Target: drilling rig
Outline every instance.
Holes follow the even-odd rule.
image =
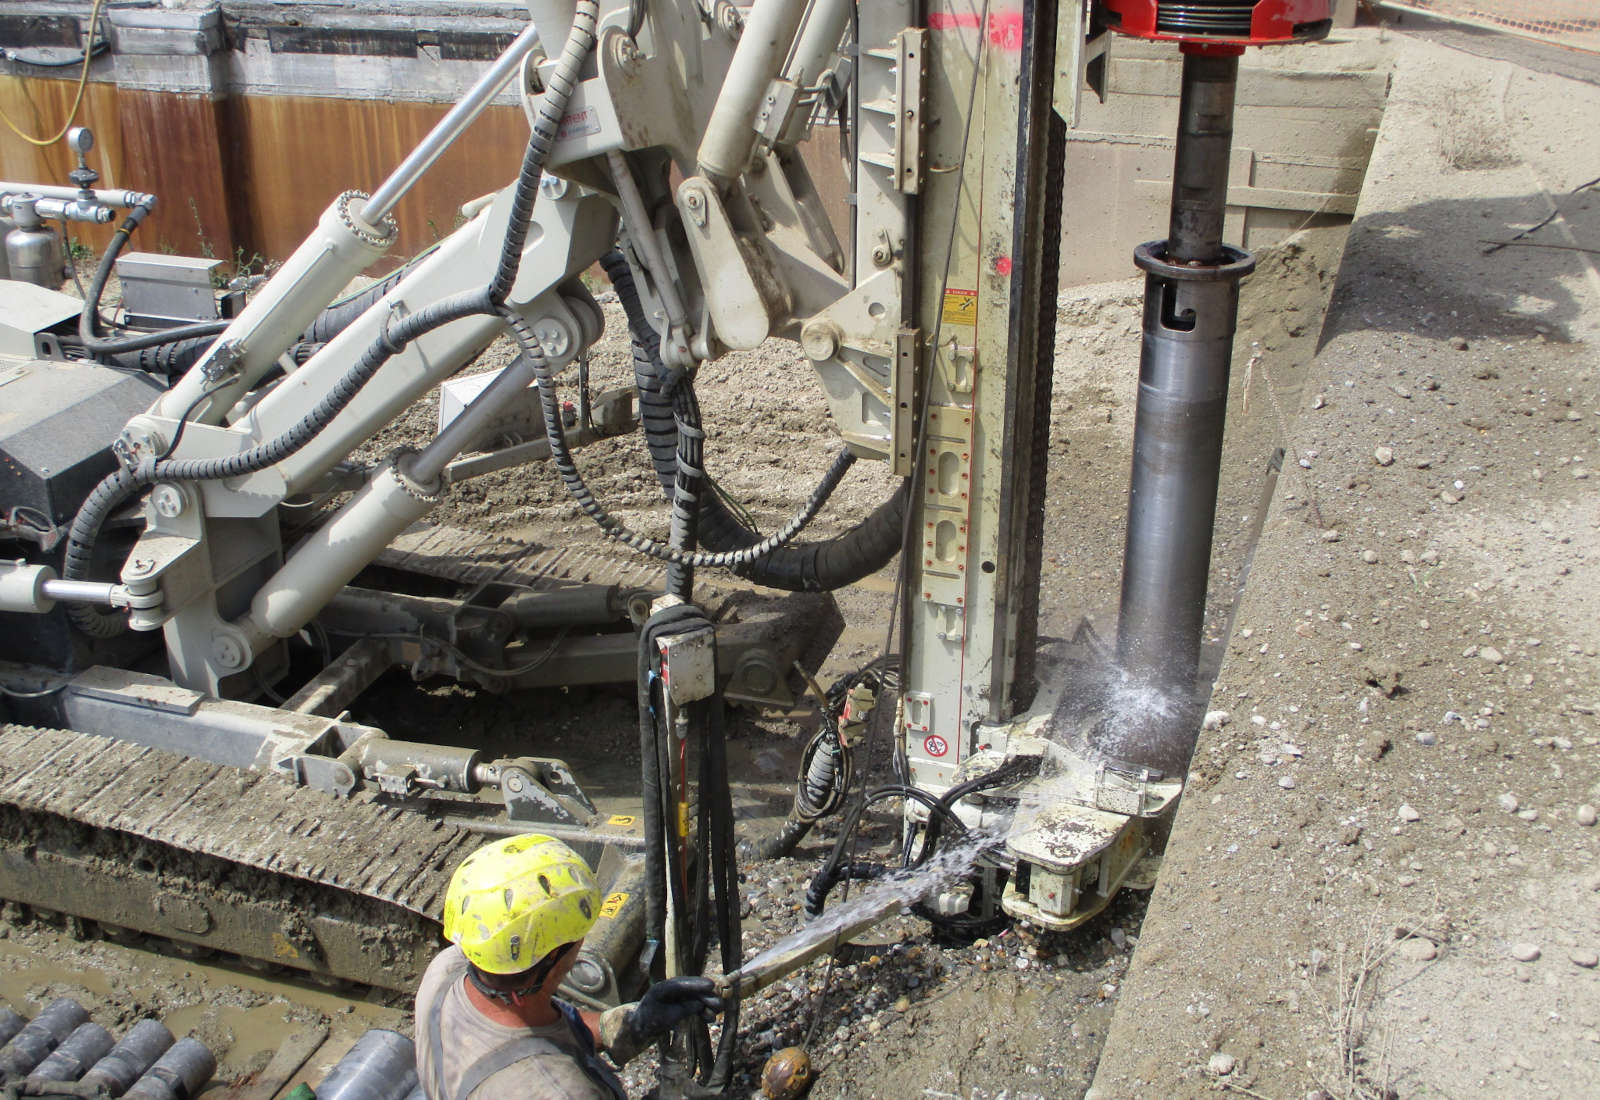
[[[1196,675],[1237,290],[1254,261],[1221,240],[1236,58],[1248,46],[1315,39],[1330,27],[1326,0],[884,0],[755,0],[529,0],[529,25],[376,190],[338,194],[307,239],[251,297],[141,325],[108,326],[99,303],[120,250],[163,196],[97,189],[84,133],[71,186],[0,183],[18,238],[4,330],[0,598],[0,823],[31,854],[0,860],[0,897],[311,972],[407,990],[437,945],[437,908],[452,868],[487,835],[534,830],[568,839],[596,864],[608,900],[567,988],[590,1005],[615,1003],[662,974],[739,969],[739,859],[720,709],[726,699],[787,702],[786,675],[828,592],[894,567],[894,651],[840,689],[826,732],[809,746],[781,850],[848,800],[848,730],[891,708],[906,852],[930,852],[947,822],[995,831],[979,870],[935,902],[940,917],[1071,930],[1101,910],[1132,873],[1179,795],[1196,728]],[[1135,255],[1146,280],[1143,352],[1117,658],[1103,691],[1146,687],[1171,700],[1131,735],[1064,716],[1086,710],[1034,668],[1066,133],[1062,111],[1115,33],[1181,43],[1185,65],[1170,232]],[[496,690],[608,680],[637,684],[642,758],[637,814],[602,814],[563,759],[398,740],[349,716],[361,693],[393,666]],[[840,440],[836,458],[799,513],[769,537],[750,531],[707,485],[704,456],[718,446],[694,393],[704,363],[782,340],[813,368]],[[657,566],[609,584],[500,547],[438,546],[407,556],[427,584],[374,587],[369,569],[466,478],[515,467],[553,479],[618,548]],[[395,210],[422,176],[507,87],[521,98],[531,131],[518,173],[437,246],[352,296],[345,288],[393,247]],[[584,480],[581,447],[599,436],[638,430],[671,514],[664,537],[625,526]],[[518,353],[424,445],[363,465],[357,451],[504,334]],[[600,263],[628,314],[637,385],[568,405],[563,372],[601,338],[604,316],[581,276]],[[83,301],[19,279],[60,284],[42,219],[119,225]],[[886,463],[899,487],[842,537],[807,542],[805,528],[856,462]],[[850,231],[836,235],[799,148],[822,118],[844,133]],[[722,572],[786,596],[724,621]],[[851,870],[842,839],[812,890],[817,907]],[[725,1085],[728,1045],[690,1067]]]

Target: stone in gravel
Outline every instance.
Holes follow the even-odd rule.
[[[1462,498],[1460,495],[1449,490],[1441,491],[1440,500],[1447,505],[1453,505],[1459,503]]]
[[[1203,729],[1212,731],[1219,730],[1229,723],[1231,716],[1229,712],[1224,710],[1213,710],[1205,713],[1203,721]]]
[[[1468,350],[1469,346],[1468,342],[1463,338],[1458,337],[1451,340],[1450,345],[1454,350],[1460,351],[1464,351]]]
[[[909,997],[901,996],[894,1002],[893,1009],[896,1013],[904,1013],[908,1011],[910,1007]]]
[[[1374,550],[1366,549],[1361,552],[1361,557],[1364,562],[1368,564],[1374,564],[1378,562],[1379,556]]]
[[[1373,458],[1376,464],[1382,467],[1387,467],[1393,464],[1395,457],[1393,449],[1387,446],[1378,446],[1373,453]]]
[[[1584,969],[1593,969],[1600,964],[1600,954],[1591,949],[1579,948],[1572,950],[1569,954],[1569,958],[1572,963]]]
[[[1484,646],[1479,649],[1477,656],[1484,661],[1494,664],[1503,664],[1506,658],[1501,651],[1492,646]]]
[[[1520,962],[1529,963],[1536,961],[1541,957],[1541,950],[1539,946],[1530,942],[1516,942],[1509,945],[1508,952],[1513,959]]]
[[[1401,821],[1411,823],[1419,821],[1422,816],[1418,810],[1408,804],[1402,804],[1397,811],[1397,816]]]
[[[1328,543],[1332,543],[1340,541],[1341,535],[1337,529],[1329,529],[1323,531],[1320,537],[1323,542]]]
[[[1437,734],[1431,731],[1420,731],[1415,735],[1418,743],[1424,746],[1432,746],[1436,745],[1438,740]]]
[[[1295,788],[1296,782],[1292,776],[1285,775],[1279,778],[1278,782],[1278,786],[1285,790],[1291,790]]]
[[[1386,735],[1379,733],[1373,733],[1363,740],[1361,754],[1365,759],[1375,762],[1381,759],[1390,749],[1392,742]]]
[[[1312,398],[1311,409],[1321,409],[1327,406],[1327,400],[1324,394],[1318,393]]]
[[[1413,395],[1410,388],[1402,384],[1395,384],[1392,388],[1394,393],[1402,399],[1410,399]]]
[[[1208,1061],[1208,1070],[1212,1075],[1220,1077],[1229,1075],[1233,1072],[1237,1064],[1235,1057],[1225,1052],[1220,1051],[1213,1054]]]
[[[1516,813],[1520,806],[1520,802],[1514,795],[1509,792],[1505,792],[1497,797],[1497,804],[1501,811],[1508,814]]]
[[[1419,962],[1426,962],[1434,960],[1439,955],[1436,947],[1430,940],[1420,937],[1411,937],[1399,943],[1395,949],[1396,953],[1403,958]]]
[[[1595,827],[1597,820],[1597,811],[1595,806],[1586,803],[1581,805],[1577,808],[1575,819],[1580,826],[1587,827]]]

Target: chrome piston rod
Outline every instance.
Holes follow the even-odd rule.
[[[1134,261],[1146,274],[1143,335],[1118,636],[1118,661],[1128,677],[1184,697],[1193,689],[1200,652],[1240,281],[1255,267],[1252,256],[1222,243],[1238,57],[1196,53],[1185,53],[1168,240],[1139,246]],[[1183,720],[1162,723],[1110,752],[1126,762],[1172,772],[1185,768],[1195,733]]]

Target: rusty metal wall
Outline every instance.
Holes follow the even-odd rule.
[[[1403,0],[1391,1],[1387,6],[1458,18],[1536,38],[1571,48],[1600,53],[1600,5],[1594,0]]]
[[[160,198],[156,213],[138,233],[134,248],[255,262],[283,259],[300,242],[331,199],[345,188],[373,188],[448,108],[444,105],[286,96],[208,97],[127,89],[91,82],[76,121],[93,128],[98,143],[90,162],[102,174],[101,186],[148,190]],[[513,179],[527,138],[527,123],[517,107],[493,107],[455,148],[449,151],[396,211],[402,234],[392,256],[403,259],[451,231],[460,205]],[[57,127],[72,103],[73,81],[0,75],[0,106],[24,128],[40,132]],[[62,143],[42,150],[8,137],[0,140],[0,179],[63,183],[75,160]],[[111,229],[73,224],[72,234],[97,249],[108,239]]]

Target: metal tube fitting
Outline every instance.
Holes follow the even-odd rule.
[[[789,54],[806,7],[804,0],[757,0],[750,11],[696,155],[701,174],[728,181],[742,174],[754,148],[756,137],[754,125],[762,101],[772,80],[778,75]]]

